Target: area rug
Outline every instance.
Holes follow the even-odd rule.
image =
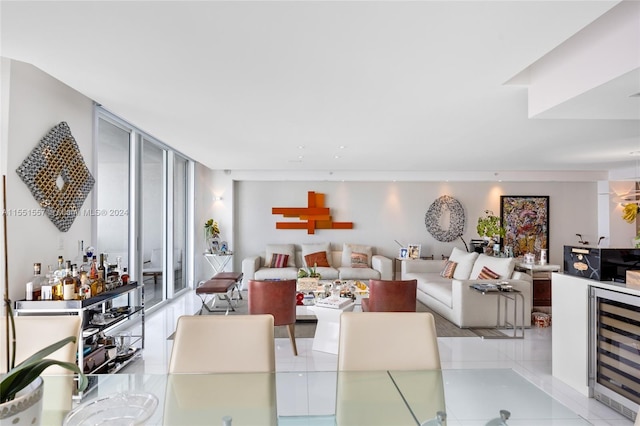
[[[472,329],[460,328],[449,321],[417,300],[416,307],[416,312],[429,312],[434,315],[436,328],[436,333],[438,337],[471,337],[494,336],[503,336],[505,335],[496,329],[488,328]],[[303,319],[296,321],[295,330],[295,338],[314,338],[317,321],[314,320]],[[248,314],[247,301],[247,295],[245,291],[243,295],[243,300],[239,300],[236,307],[234,302],[235,312],[230,311],[228,315],[244,315]],[[274,332],[275,338],[288,338],[288,334],[286,326],[276,326]],[[203,310],[202,315],[225,315],[224,310],[217,312],[210,312]],[[226,302],[221,301],[217,301],[216,309],[224,309]],[[175,333],[172,333],[167,339],[172,340]],[[193,315],[197,315],[201,312],[199,310]]]

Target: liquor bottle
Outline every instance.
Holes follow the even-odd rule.
[[[90,279],[90,291],[91,297],[94,297],[98,295],[98,279],[96,278],[94,279]]]
[[[129,284],[128,283],[129,279],[129,275],[126,267],[123,268],[123,274],[122,272],[121,278],[123,285]]]
[[[106,291],[104,278],[103,279],[99,277],[96,281],[96,288],[97,294],[100,294]]]
[[[63,286],[63,282],[61,278],[56,274],[54,272],[54,274],[50,282],[52,289],[52,299],[55,300],[63,300],[64,298]]]
[[[83,272],[84,271],[88,273],[90,270],[91,266],[86,255],[85,254],[82,258],[82,264],[80,265],[79,272]]]
[[[89,277],[92,281],[93,280],[97,279],[98,275],[97,268],[97,263],[95,254],[92,258],[92,260],[89,272]]]
[[[64,278],[65,274],[64,265],[64,261],[63,256],[58,256],[58,264],[57,268],[54,272],[55,277],[60,279],[61,280]]]
[[[26,300],[40,300],[41,296],[41,288],[44,283],[48,283],[48,280],[45,276],[41,275],[41,263],[34,263],[33,268],[34,273],[30,280],[26,283],[27,289],[26,296]]]
[[[80,274],[80,283],[81,283],[79,295],[81,300],[89,299],[92,296],[91,291],[90,282],[88,277],[88,273],[86,271],[82,271]]]
[[[116,260],[116,264],[115,271],[119,274],[117,275],[122,275],[123,271],[122,266],[122,258],[121,256],[117,256]]]
[[[78,268],[76,264],[72,264],[72,277],[74,281],[74,291],[75,295],[74,299],[78,300],[81,299],[81,285],[79,273]]]
[[[53,271],[52,275],[49,280],[52,290],[52,300],[63,300],[63,285],[62,281],[65,275],[64,268],[64,261],[63,256],[58,256],[58,264],[57,268]]]
[[[75,299],[75,281],[72,276],[72,272],[71,261],[67,260],[65,266],[65,275],[62,280],[63,290],[63,300],[71,300]]]
[[[78,263],[79,262],[82,260],[85,253],[84,246],[84,241],[82,240],[78,240],[78,251],[75,259]]]
[[[104,264],[104,255],[102,252],[100,255],[100,261],[97,267],[98,274],[98,278],[100,278],[104,280],[106,277],[106,272]]]
[[[108,259],[108,255],[107,253],[103,253],[103,261],[102,261],[104,268],[104,277],[102,277],[106,280],[112,269],[110,264],[109,263]]]

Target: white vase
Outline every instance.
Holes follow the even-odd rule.
[[[0,404],[0,426],[19,425],[40,425],[42,420],[43,410],[43,397],[44,385],[43,378],[39,377],[17,394],[14,400]]]

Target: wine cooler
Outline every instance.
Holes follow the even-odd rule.
[[[593,397],[632,420],[635,420],[640,405],[640,297],[624,293],[591,287],[591,317],[589,386]]]

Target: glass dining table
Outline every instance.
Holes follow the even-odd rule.
[[[322,372],[298,372],[172,375],[119,374],[90,376],[92,388],[80,398],[71,398],[69,391],[70,376],[46,376],[45,381],[43,424],[61,424],[66,416],[68,424],[133,424],[158,425],[285,425],[398,425],[424,426],[441,425],[501,425],[510,419],[518,424],[553,425],[588,425],[588,422],[510,369],[465,369],[457,370]],[[128,416],[131,422],[121,421]],[[135,424],[133,417],[141,421]]]

